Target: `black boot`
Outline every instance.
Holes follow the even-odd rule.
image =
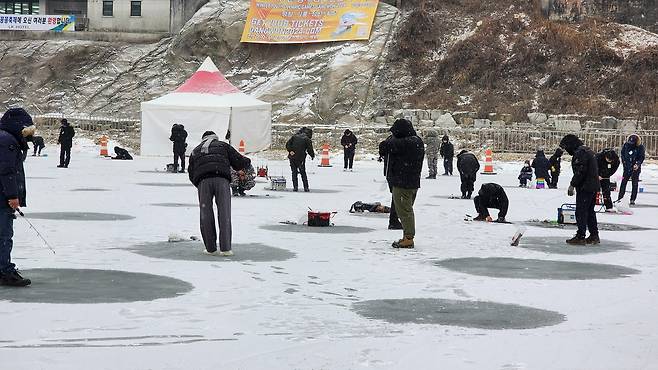
[[[572,238],[568,240],[566,240],[566,243],[572,245],[586,245],[587,243],[585,238],[577,235]]]
[[[585,239],[586,243],[586,244],[597,245],[595,244],[600,244],[600,239],[598,234],[590,234],[590,236]]]
[[[466,195],[466,199],[471,199],[472,195],[472,191],[468,191],[468,193]]]
[[[4,286],[19,287],[25,287],[31,284],[31,279],[24,279],[18,272],[14,270],[15,271],[0,274],[0,285]]]

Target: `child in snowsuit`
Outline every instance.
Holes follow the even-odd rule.
[[[561,171],[561,157],[563,153],[563,149],[557,148],[554,153],[549,159],[550,173],[550,180],[548,185],[549,189],[557,189],[559,176]]]
[[[520,182],[519,187],[527,187],[528,181],[532,181],[533,172],[532,168],[530,165],[530,161],[526,160],[524,165],[521,170],[519,175],[518,178]]]
[[[429,175],[425,179],[436,179],[437,171],[437,166],[439,150],[440,145],[438,137],[438,132],[433,129],[428,129],[425,133],[425,139],[424,141],[426,145],[425,151],[428,164]]]
[[[474,203],[478,216],[474,218],[474,220],[481,221],[485,221],[489,222],[493,221],[488,211],[488,208],[494,208],[499,209],[498,217],[496,222],[506,222],[505,218],[509,207],[509,201],[504,190],[500,185],[493,183],[482,184],[477,197],[474,198]]]
[[[476,176],[480,166],[476,156],[466,150],[462,150],[457,156],[457,167],[460,174],[462,199],[470,199],[474,190],[474,184],[476,180]]]
[[[620,165],[620,159],[614,149],[607,148],[596,154],[596,157],[598,168],[600,184],[606,211],[611,212],[613,211],[613,205],[611,197],[611,183],[610,179],[617,171]]]
[[[378,202],[374,203],[364,203],[360,201],[356,201],[351,207],[349,211],[351,213],[362,213],[365,211],[372,213],[383,213],[388,214],[391,210],[389,207],[385,206]]]
[[[531,166],[534,168],[535,173],[535,177],[537,180],[544,179],[546,183],[550,183],[551,179],[550,180],[549,170],[550,166],[549,161],[546,157],[543,150],[538,150],[534,159]]]
[[[232,196],[246,196],[245,191],[252,189],[255,185],[255,171],[252,165],[248,165],[244,170],[238,171],[231,169],[231,181],[230,185],[232,190]]]

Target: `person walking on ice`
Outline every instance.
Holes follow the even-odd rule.
[[[68,168],[71,158],[71,153],[73,137],[75,136],[75,132],[74,128],[70,125],[67,119],[61,119],[61,125],[58,139],[58,143],[60,146],[60,164],[56,167],[63,168]]]
[[[596,195],[600,189],[599,174],[598,166],[594,152],[588,147],[576,136],[572,134],[568,134],[561,140],[560,145],[572,158],[571,162],[573,174],[568,191],[568,196],[576,195],[576,219],[578,227],[576,235],[573,238],[566,241],[568,244],[575,245],[600,244],[598,225],[595,209],[596,199]],[[586,238],[586,231],[589,229],[590,236]]]
[[[634,205],[637,198],[639,183],[639,177],[641,173],[641,167],[645,159],[645,148],[638,135],[633,134],[628,137],[627,141],[623,146],[621,152],[621,157],[623,165],[623,178],[620,186],[618,200],[622,199],[625,195],[626,191],[626,187],[629,180],[632,182],[632,188],[630,200],[630,205]]]
[[[344,171],[351,170],[352,172],[356,146],[358,140],[354,133],[348,129],[346,129],[341,139],[341,144],[344,150]]]
[[[429,173],[426,179],[436,179],[437,173],[437,168],[438,156],[440,147],[440,143],[438,137],[438,132],[433,129],[429,129],[425,131],[425,151],[427,162],[428,169]]]
[[[303,187],[305,192],[310,192],[305,164],[307,153],[313,161],[315,154],[312,142],[312,136],[313,132],[310,128],[302,127],[299,131],[290,138],[286,144],[286,149],[288,152],[288,156],[292,173],[293,191],[298,192],[298,175],[301,175]]]
[[[424,144],[422,140],[416,133],[411,122],[405,119],[397,119],[390,129],[392,135],[379,145],[380,156],[385,156],[387,168],[386,174],[388,183],[392,186],[393,199],[396,211],[403,228],[403,238],[391,245],[395,248],[414,248],[415,218],[413,207],[420,184],[423,160],[425,155]]]
[[[445,134],[442,139],[442,143],[440,149],[440,154],[443,159],[444,171],[444,176],[452,176],[453,174],[454,145],[449,141],[449,137]]]
[[[229,144],[220,140],[218,136],[212,131],[206,131],[202,137],[202,142],[193,150],[189,160],[188,175],[191,182],[197,187],[200,210],[200,226],[202,237],[205,247],[204,253],[214,255],[229,256],[233,255],[232,248],[231,201],[231,169],[238,171],[244,170],[251,165],[250,159],[243,156]],[[219,254],[217,250],[217,237],[216,224],[213,208],[215,202],[218,211],[217,222],[219,226]]]

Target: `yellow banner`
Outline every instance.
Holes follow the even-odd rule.
[[[241,41],[252,43],[305,43],[352,40],[368,40],[370,35],[378,4],[378,0],[250,0],[250,6]]]

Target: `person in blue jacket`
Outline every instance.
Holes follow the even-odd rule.
[[[31,281],[22,277],[17,271],[11,260],[11,253],[13,245],[13,221],[15,217],[15,211],[20,207],[26,207],[26,197],[25,178],[23,166],[24,157],[23,152],[27,147],[26,137],[34,134],[35,130],[31,116],[23,108],[11,108],[0,119],[0,185],[1,189],[0,202],[0,285],[22,287],[30,285]]]
[[[622,199],[625,194],[628,181],[631,180],[632,184],[632,188],[630,201],[630,205],[634,205],[637,197],[639,183],[639,179],[642,164],[645,158],[645,148],[638,135],[633,134],[628,137],[627,141],[623,146],[621,150],[621,156],[623,167],[623,176],[619,191],[618,199]]]

